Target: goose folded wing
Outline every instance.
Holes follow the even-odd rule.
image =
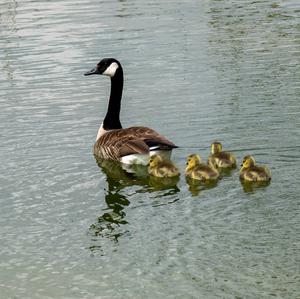
[[[102,156],[107,159],[119,160],[119,158],[127,155],[136,154],[145,154],[149,153],[150,149],[154,149],[170,150],[177,147],[176,145],[163,136],[158,133],[152,129],[145,127],[130,127],[130,128],[115,130],[106,133],[99,138],[95,144],[94,148],[94,152],[99,153],[98,155]]]
[[[143,140],[149,147],[155,147],[158,149],[165,150],[169,150],[177,147],[175,144],[170,141],[165,137],[154,130],[150,128],[146,127],[132,127],[127,129],[129,132],[138,138]]]
[[[147,144],[141,139],[135,138],[131,137],[133,138],[123,140],[119,140],[115,145],[114,147],[117,149],[119,158],[120,157],[122,157],[133,154],[145,154],[149,153],[149,148]]]
[[[144,142],[150,147],[148,148],[153,148],[163,150],[170,150],[174,148],[177,148],[177,146],[173,143],[164,138],[156,138],[158,137],[150,139],[145,139]]]

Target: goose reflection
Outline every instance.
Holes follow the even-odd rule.
[[[108,191],[118,190],[120,191],[126,187],[136,185],[141,186],[145,186],[148,184],[148,180],[147,167],[142,165],[127,165],[111,160],[100,159],[95,157],[98,165],[106,176],[106,180],[108,184]]]
[[[117,243],[119,238],[125,234],[129,233],[127,229],[123,230],[128,222],[126,219],[125,207],[130,206],[129,195],[122,193],[123,189],[132,186],[141,187],[134,191],[136,193],[143,193],[161,191],[166,191],[158,195],[161,197],[174,194],[181,190],[176,186],[180,178],[156,178],[148,175],[147,166],[139,165],[125,165],[115,161],[96,158],[96,162],[106,176],[107,186],[105,190],[105,200],[107,207],[107,211],[98,217],[96,222],[90,226],[90,232],[94,237],[102,236],[106,237]],[[89,249],[93,251],[99,249],[98,246],[92,245]]]

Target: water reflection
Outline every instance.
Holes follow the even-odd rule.
[[[244,192],[246,193],[250,193],[254,192],[258,189],[262,188],[262,189],[270,185],[270,181],[268,182],[245,182],[241,181],[241,184]]]
[[[178,181],[179,183],[179,177],[160,178],[160,177],[149,176],[149,185],[152,191],[164,190],[168,190],[175,191],[175,193],[180,191],[180,190],[177,186]],[[174,193],[173,191],[172,194]]]
[[[129,199],[130,195],[123,192],[125,188],[133,186],[140,186],[141,188],[133,192],[137,194],[141,193],[161,191],[166,191],[157,195],[156,197],[162,197],[175,194],[181,190],[176,186],[179,181],[179,177],[175,178],[157,178],[148,175],[147,168],[146,166],[138,165],[126,165],[110,160],[104,160],[96,158],[96,162],[106,176],[107,185],[107,189],[105,189],[105,200],[107,207],[105,210],[109,210],[98,217],[96,222],[90,226],[90,232],[95,238],[100,236],[108,238],[117,243],[120,237],[129,232],[126,228],[128,222],[126,219],[126,214],[124,208],[130,205]],[[93,251],[102,248],[93,244],[89,249]],[[168,202],[168,204],[177,201],[178,199]],[[97,242],[97,239],[92,240]],[[121,228],[122,225],[125,229]]]
[[[148,173],[147,166],[139,165],[127,165],[117,162],[109,160],[104,160],[96,158],[97,164],[106,175],[106,180],[108,184],[108,191],[111,192],[113,191],[118,192],[127,187],[132,186],[140,186],[141,188],[135,191],[136,193],[151,192],[165,190],[171,190],[175,191],[175,193],[181,190],[176,186],[179,181],[179,177],[171,178],[157,178],[149,175]]]
[[[218,185],[218,181],[210,181],[204,182],[190,178],[186,177],[186,183],[188,184],[189,188],[189,190],[192,196],[197,196],[199,195],[201,191],[214,188],[215,187]]]
[[[120,163],[110,160],[105,160],[96,158],[96,162],[101,169],[106,175],[106,179],[108,184],[108,190],[119,190],[123,189],[128,186],[138,185],[140,186],[144,186],[148,184],[148,178],[147,167],[140,165],[124,165]]]

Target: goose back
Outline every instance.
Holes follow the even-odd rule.
[[[110,159],[120,161],[125,157],[132,155],[145,155],[148,157],[151,151],[170,151],[177,146],[166,138],[152,129],[145,127],[131,127],[124,129],[118,129],[109,131],[104,134],[98,139],[94,145],[94,154],[98,157],[106,159]]]

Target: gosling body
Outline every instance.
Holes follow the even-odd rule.
[[[242,166],[240,172],[240,178],[242,181],[255,182],[269,182],[271,179],[271,174],[269,169],[265,166],[261,166],[257,165],[255,160],[253,156],[245,156],[241,165]]]
[[[151,155],[149,162],[148,173],[153,176],[158,177],[164,178],[169,177],[176,177],[180,175],[180,173],[178,169],[174,164],[172,161],[163,159],[161,155],[156,154],[152,156]]]
[[[208,159],[208,163],[213,166],[217,168],[235,168],[237,164],[237,161],[235,156],[231,153],[226,151],[222,151],[222,144],[219,142],[213,142],[211,145],[211,154]]]
[[[196,154],[192,154],[187,157],[187,166],[185,172],[186,177],[202,181],[213,181],[218,179],[219,177],[219,173],[217,169],[212,165],[208,165],[201,162],[201,160],[200,156]]]

